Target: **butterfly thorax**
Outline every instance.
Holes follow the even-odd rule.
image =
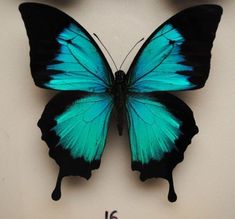
[[[115,73],[115,79],[113,87],[111,91],[114,97],[114,103],[116,110],[116,114],[117,126],[119,134],[120,135],[122,135],[123,126],[124,122],[125,114],[125,104],[127,89],[125,77],[125,73],[122,71],[120,70]]]

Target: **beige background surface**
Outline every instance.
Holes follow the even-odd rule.
[[[234,130],[235,118],[234,114],[235,102],[235,4],[234,0],[209,1],[171,0],[56,0],[40,1],[55,6],[65,11],[77,20],[91,33],[96,32],[109,49],[117,63],[120,64],[132,45],[142,37],[148,37],[155,28],[168,18],[180,10],[189,6],[202,3],[218,3],[224,7],[224,14],[218,30],[213,50],[212,65],[209,79],[204,89],[178,95],[193,109],[200,132],[193,140],[193,142],[186,152],[184,162],[177,166],[174,172],[175,186],[178,197],[178,202],[172,204],[167,201],[168,183],[163,180],[150,180],[145,183],[139,181],[137,172],[132,172],[130,168],[130,156],[127,135],[120,138],[112,124],[100,169],[93,172],[93,177],[88,181],[78,177],[64,179],[62,187],[62,199],[58,202],[51,201],[50,195],[54,187],[58,171],[57,166],[53,160],[48,157],[46,144],[40,140],[41,133],[36,124],[46,103],[54,93],[35,87],[29,71],[29,48],[24,26],[17,8],[22,1],[16,0],[0,0],[0,60],[1,64],[0,97],[1,102],[0,115],[0,219],[62,218],[75,219],[103,219],[106,211],[118,210],[118,219],[141,219],[145,218],[174,219],[230,219],[235,218],[235,159]],[[123,70],[127,70],[137,49],[136,49],[126,63]]]

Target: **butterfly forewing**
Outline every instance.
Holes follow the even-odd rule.
[[[19,8],[28,34],[30,47],[31,69],[32,75],[36,85],[45,88],[59,90],[78,90],[90,92],[105,92],[108,88],[112,86],[113,78],[112,72],[102,52],[90,35],[82,26],[69,16],[57,9],[46,5],[34,3],[22,3]]]
[[[208,77],[210,66],[211,50],[220,18],[222,13],[222,7],[215,5],[201,5],[184,10],[171,18],[154,31],[144,44],[136,56],[127,74],[127,78],[129,90],[133,92],[142,92],[171,91],[197,89],[203,87]]]

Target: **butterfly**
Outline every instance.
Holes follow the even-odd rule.
[[[138,170],[142,181],[152,178],[165,178],[169,183],[168,201],[174,202],[177,198],[174,188],[172,174],[174,167],[183,160],[185,151],[192,138],[198,131],[191,109],[181,100],[169,92],[199,89],[203,87],[208,77],[210,66],[211,51],[216,32],[222,13],[222,8],[217,5],[200,5],[183,10],[158,27],[143,44],[134,59],[127,73],[119,69],[114,74],[99,46],[87,31],[73,19],[58,9],[43,4],[33,3],[23,3],[19,7],[26,28],[30,46],[31,72],[35,83],[38,87],[60,91],[46,106],[38,124],[42,134],[42,138],[47,144],[49,148],[49,155],[56,161],[60,168],[55,188],[52,194],[52,199],[59,200],[61,196],[61,182],[63,177],[72,175],[79,176],[89,179],[93,169],[99,168],[106,140],[109,124],[110,116],[113,110],[116,112],[116,122],[119,135],[122,135],[124,123],[127,122],[131,150],[132,164],[132,170]]]

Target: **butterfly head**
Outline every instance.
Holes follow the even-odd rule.
[[[119,84],[123,83],[125,79],[125,75],[124,71],[120,70],[119,69],[116,73],[115,71],[115,81],[118,85]]]

